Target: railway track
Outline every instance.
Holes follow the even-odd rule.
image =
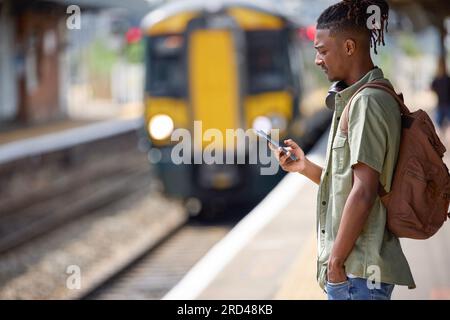
[[[76,189],[62,197],[58,197],[34,204],[18,212],[0,217],[0,254],[4,253],[53,230],[64,224],[100,209],[100,208],[111,204],[129,194],[137,191],[147,183],[149,178],[148,169],[144,168],[135,168],[118,172],[93,183],[86,185],[79,185]]]
[[[229,210],[233,213],[225,216],[224,220],[214,223],[209,223],[194,221],[189,222],[182,226],[164,239],[156,246],[151,248],[136,260],[132,261],[124,268],[82,298],[92,300],[129,299],[136,300],[147,300],[160,299],[174,287],[184,276],[216,243],[220,241],[247,212],[250,208],[239,209],[234,208]]]
[[[150,183],[152,177],[151,170],[144,154],[136,147],[138,137],[135,131],[130,131],[119,135],[89,142],[64,149],[27,158],[19,159],[0,165],[0,255],[8,252],[68,223],[119,201],[125,197],[136,192]]]
[[[135,174],[119,180],[110,180],[112,193],[104,194],[104,206],[98,203],[99,196],[92,197],[90,211],[77,212],[72,218],[59,222],[52,221],[52,225],[47,224],[54,218],[44,215],[42,219],[50,219],[42,225],[41,233],[32,238],[29,233],[19,230],[25,236],[24,243],[0,254],[0,299],[78,299],[116,273],[149,249],[153,247],[173,231],[185,223],[187,215],[180,204],[175,201],[169,201],[159,193],[149,170],[141,176],[138,170]],[[72,265],[78,266],[82,272],[82,287],[75,291],[67,286],[67,268]],[[22,224],[28,220],[21,216]],[[32,229],[36,233],[35,224]],[[103,180],[103,186],[108,183]]]

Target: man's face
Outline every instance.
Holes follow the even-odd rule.
[[[329,81],[339,81],[344,80],[348,69],[348,62],[346,58],[344,42],[336,36],[330,36],[330,30],[326,29],[318,29],[315,36],[314,46],[316,50],[315,65],[320,66],[327,76]]]

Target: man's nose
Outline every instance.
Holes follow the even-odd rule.
[[[323,61],[320,57],[318,53],[316,53],[315,59],[315,63],[318,67],[319,66],[323,65],[324,62]]]

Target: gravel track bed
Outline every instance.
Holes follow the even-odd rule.
[[[157,243],[169,233],[185,223],[187,217],[181,204],[175,201],[169,201],[156,191],[156,185],[151,183],[149,178],[149,183],[139,191],[126,197],[118,202],[76,220],[12,251],[0,256],[0,299],[75,299],[81,297],[127,264],[130,260],[139,256]],[[81,280],[81,289],[69,289],[74,274],[68,272],[68,266],[76,266],[80,268]]]

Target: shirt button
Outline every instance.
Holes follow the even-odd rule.
[[[322,234],[325,234],[325,230],[321,230]]]
[[[326,205],[326,201],[322,201],[322,205]]]
[[[338,119],[336,120],[340,120],[340,116],[336,118]]]
[[[326,172],[326,176],[330,175],[328,174],[330,173]]]

